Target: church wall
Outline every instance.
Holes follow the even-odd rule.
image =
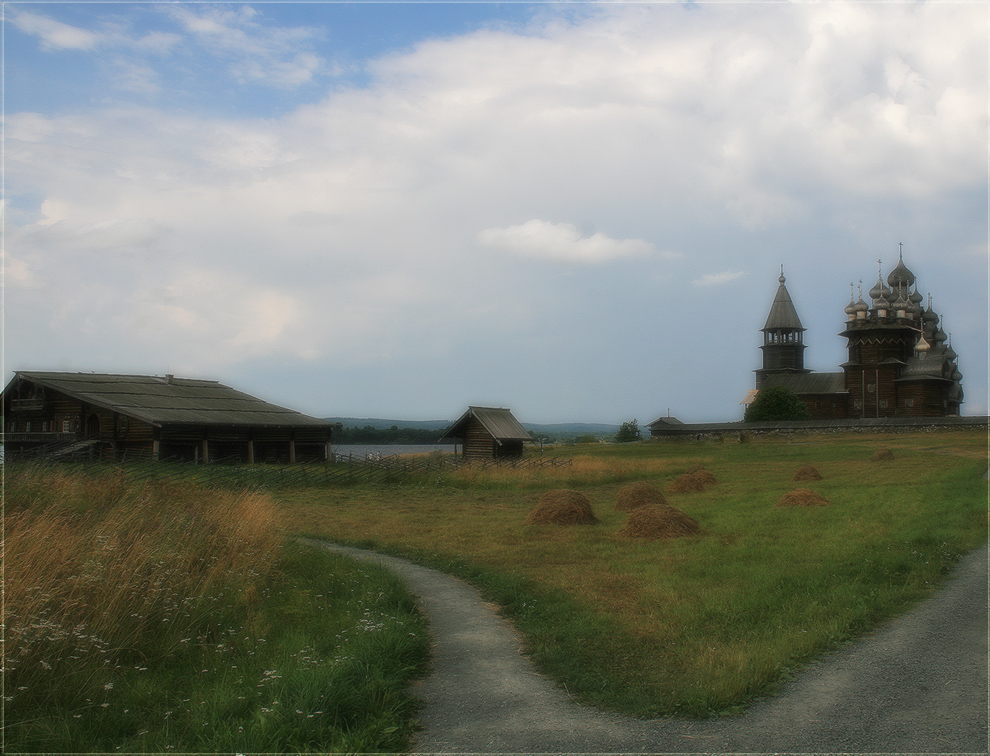
[[[848,417],[848,399],[845,395],[833,394],[803,394],[799,397],[808,407],[812,420],[842,419]]]

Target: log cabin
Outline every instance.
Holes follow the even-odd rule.
[[[138,459],[171,459],[196,462],[283,463],[326,461],[329,456],[332,426],[329,422],[269,403],[214,381],[164,376],[18,371],[2,392],[4,453],[9,456],[41,454],[54,458],[82,453],[105,460]]]
[[[509,409],[469,406],[468,410],[452,425],[443,434],[440,440],[449,439],[460,440],[463,445],[463,459],[494,459],[517,458],[522,456],[524,443],[533,441],[532,437],[515,418]]]

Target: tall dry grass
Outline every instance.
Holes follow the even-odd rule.
[[[283,540],[272,501],[266,495],[202,490],[191,484],[129,484],[119,476],[94,477],[57,469],[25,468],[7,472],[5,483],[4,550],[4,645],[5,699],[8,722],[28,707],[70,695],[94,702],[100,689],[112,689],[115,670],[145,667],[196,635],[200,637],[223,616],[216,610],[225,605],[251,603],[253,585],[273,568]]]
[[[445,482],[455,486],[486,487],[520,487],[596,485],[620,482],[641,477],[654,477],[668,473],[675,464],[683,464],[682,459],[675,463],[657,456],[628,458],[587,454],[576,454],[570,457],[568,465],[556,467],[527,467],[464,465],[449,473]]]

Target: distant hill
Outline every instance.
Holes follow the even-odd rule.
[[[395,427],[443,431],[453,424],[454,420],[422,420],[418,421],[372,418],[329,417],[324,419],[333,423],[340,423],[346,428],[363,428],[367,426],[380,430]],[[545,434],[555,436],[572,436],[590,434],[601,437],[613,436],[620,428],[620,424],[578,423],[567,423],[545,424],[522,423],[527,430],[534,434]]]
[[[370,418],[329,417],[323,419],[332,423],[341,423],[344,427],[361,428],[368,426],[377,429],[389,429],[395,426],[399,428],[410,428],[442,431],[453,424],[454,420],[430,420],[418,421]]]

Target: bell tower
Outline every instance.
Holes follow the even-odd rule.
[[[763,382],[768,375],[785,374],[803,374],[812,372],[804,368],[804,351],[803,334],[806,329],[802,325],[785,285],[782,265],[779,285],[765,324],[761,330],[764,336],[764,341],[761,347],[763,354],[763,367],[756,371],[756,390],[760,389]]]

